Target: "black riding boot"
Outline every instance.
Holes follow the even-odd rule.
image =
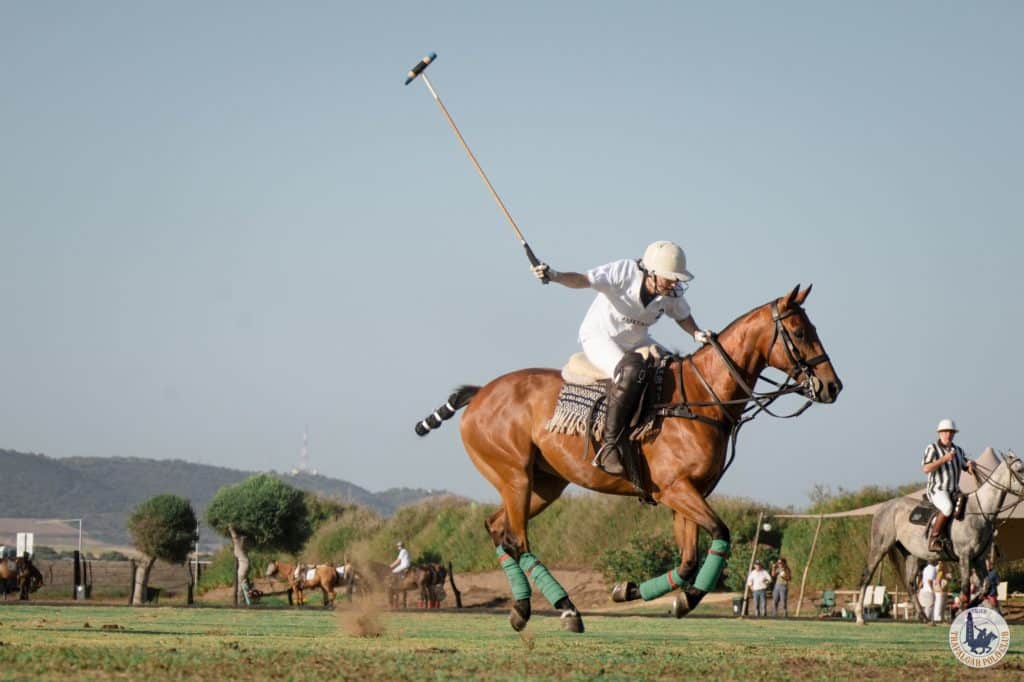
[[[644,360],[639,353],[631,352],[625,355],[617,366],[609,388],[606,417],[601,447],[592,463],[609,474],[617,476],[624,473],[624,458],[629,455],[623,449],[629,446],[627,430],[637,400],[643,389],[645,378]]]

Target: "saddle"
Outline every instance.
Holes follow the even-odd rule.
[[[554,412],[546,427],[551,432],[584,436],[583,458],[588,459],[591,438],[599,444],[602,439],[607,410],[607,397],[610,379],[587,359],[584,353],[575,353],[562,369],[563,383]],[[629,421],[629,438],[634,444],[646,441],[656,435],[658,422],[654,407],[662,392],[664,371],[669,359],[653,345],[637,349],[645,361],[647,380]],[[625,448],[622,455],[626,458],[633,457],[632,461],[623,462],[628,478],[637,490],[642,502],[655,504],[650,495],[649,482],[645,480],[642,463],[637,447]]]
[[[925,495],[921,500],[911,511],[908,519],[911,524],[922,526],[926,540],[930,538],[932,526],[939,511]],[[952,518],[959,521],[963,521],[966,511],[967,496],[959,492],[955,494],[954,507]],[[942,532],[941,543],[949,559],[956,559],[952,546],[952,541],[949,534],[952,524],[947,522]]]

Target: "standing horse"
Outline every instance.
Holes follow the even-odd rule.
[[[304,604],[303,590],[317,588],[321,589],[324,608],[333,605],[335,598],[335,587],[339,582],[339,575],[334,566],[325,564],[313,566],[303,566],[280,562],[275,559],[269,563],[264,576],[270,578],[276,575],[284,577],[288,581],[292,591],[294,603],[300,606]]]
[[[676,597],[673,612],[678,618],[693,609],[718,581],[729,551],[730,531],[706,501],[727,468],[726,453],[740,426],[781,395],[801,390],[814,402],[834,403],[842,387],[815,329],[802,307],[811,289],[800,291],[799,285],[788,294],[744,314],[691,356],[668,358],[658,408],[660,429],[640,446],[639,462],[652,498],[673,510],[674,534],[681,556],[679,567],[638,585],[629,582],[613,588],[614,600],[653,599],[681,587],[686,591]],[[530,551],[527,522],[557,499],[570,482],[595,491],[620,495],[635,495],[634,486],[624,478],[608,475],[581,456],[587,436],[550,432],[545,425],[553,414],[563,381],[557,369],[525,369],[499,377],[483,387],[463,386],[416,430],[422,434],[467,405],[461,424],[462,440],[472,462],[500,493],[503,506],[485,522],[515,599],[509,622],[516,631],[525,627],[530,616],[530,578],[561,615],[563,628],[582,633],[583,620],[562,586]],[[756,393],[753,388],[767,365],[787,373],[787,382],[771,393]],[[702,568],[697,565],[698,528],[710,534],[713,543]]]
[[[13,559],[0,558],[0,592],[6,602],[9,592],[17,591],[21,600],[28,600],[30,593],[38,590],[44,583],[42,574],[27,555]]]
[[[945,558],[929,549],[925,530],[922,526],[911,524],[910,517],[919,500],[909,497],[900,497],[885,503],[875,514],[872,522],[870,551],[859,589],[860,597],[855,605],[856,623],[863,624],[863,594],[881,561],[888,556],[896,572],[898,580],[908,589],[917,619],[927,620],[930,616],[922,611],[914,583],[925,561]],[[1008,492],[1016,496],[1024,495],[1024,462],[1011,452],[1004,455],[1000,462],[968,497],[965,516],[961,522],[952,518],[949,532],[961,577],[961,599],[966,602],[969,590],[969,578],[972,565],[982,576],[985,572],[984,557],[993,537],[997,515],[1001,511]]]
[[[430,563],[414,565],[400,574],[392,574],[387,584],[388,601],[391,608],[398,608],[401,595],[401,608],[407,608],[407,591],[414,590],[419,593],[419,608],[438,608],[444,597],[443,585],[447,575],[447,569],[441,564]]]

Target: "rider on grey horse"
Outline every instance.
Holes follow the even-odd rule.
[[[609,388],[606,418],[601,447],[592,463],[611,475],[623,475],[622,450],[627,444],[627,425],[644,386],[644,361],[637,349],[656,344],[647,331],[664,313],[673,318],[681,328],[702,344],[710,341],[711,331],[700,330],[683,295],[685,284],[694,277],[686,268],[686,256],[681,247],[669,241],[658,241],[649,245],[640,260],[623,259],[594,268],[585,273],[555,271],[543,262],[532,269],[541,281],[549,280],[573,289],[593,288],[598,292],[580,327],[579,336],[583,351],[589,361],[612,379]]]
[[[954,499],[959,493],[960,471],[966,471],[975,475],[975,461],[967,459],[963,449],[953,443],[954,434],[958,431],[953,419],[942,419],[937,426],[938,440],[926,447],[922,463],[922,471],[928,475],[927,496],[939,511],[930,532],[929,549],[935,552],[942,552],[942,531],[949,517],[953,515]]]

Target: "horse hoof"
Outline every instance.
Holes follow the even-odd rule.
[[[531,613],[531,603],[529,599],[522,599],[515,602],[509,616],[511,626],[517,632],[522,631],[528,623]]]
[[[563,611],[560,617],[562,628],[574,633],[584,633],[584,627],[582,619],[579,613],[574,610],[566,610],[568,611]]]
[[[514,609],[510,613],[509,620],[510,624],[514,631],[519,632],[523,630],[528,625],[528,620],[524,618]]]
[[[679,619],[688,614],[691,610],[690,604],[685,592],[677,595],[673,602],[671,613],[675,618]]]
[[[634,600],[640,597],[639,591],[637,585],[632,582],[626,582],[624,583],[617,583],[612,590],[611,597],[614,602],[625,602]]]

